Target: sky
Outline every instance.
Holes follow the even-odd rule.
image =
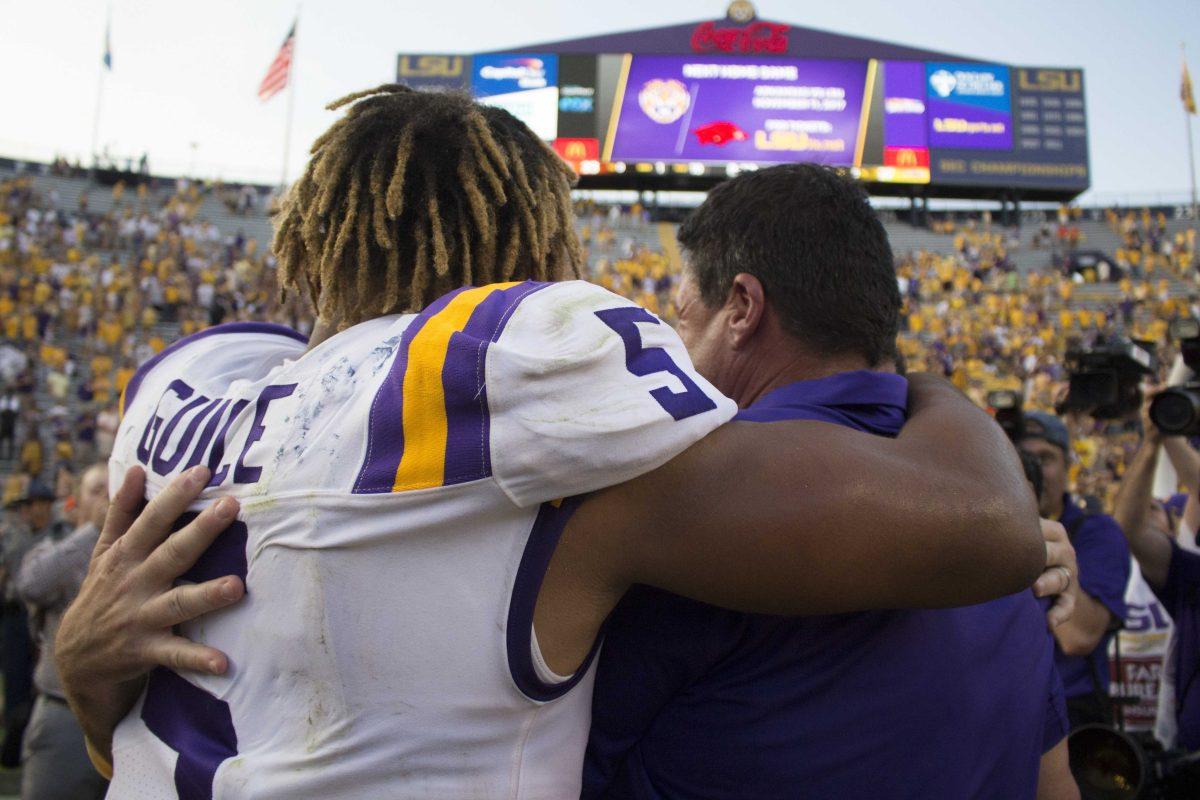
[[[607,0],[592,2],[535,0],[410,2],[399,0],[279,0],[206,0],[202,3],[155,0],[111,0],[113,72],[104,74],[99,121],[99,144],[122,156],[147,153],[154,172],[277,182],[283,170],[287,99],[283,93],[264,105],[255,92],[299,8],[294,123],[287,172],[293,179],[303,166],[309,145],[336,117],[322,107],[344,94],[394,79],[396,56],[402,52],[476,52],[568,38],[724,17],[724,0]],[[1185,121],[1179,97],[1182,40],[1189,40],[1188,61],[1200,91],[1200,0],[961,0],[937,3],[896,0],[843,0],[821,3],[786,0],[756,1],[759,18],[950,52],[1013,65],[1083,67],[1091,146],[1092,190],[1084,201],[1181,201],[1189,191]],[[0,155],[45,159],[62,152],[73,158],[89,152],[96,110],[107,6],[98,0],[0,0],[0,151]],[[1193,143],[1200,150],[1200,117],[1193,117]]]

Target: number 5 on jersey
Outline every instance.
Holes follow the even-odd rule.
[[[685,389],[680,393],[665,386],[650,390],[651,396],[677,421],[714,409],[716,405],[692,379],[689,375],[674,362],[666,350],[658,347],[644,347],[637,323],[662,324],[660,320],[641,307],[626,306],[593,312],[601,321],[619,335],[624,344],[626,352],[626,365],[629,372],[637,376],[645,376],[666,372],[678,379]]]

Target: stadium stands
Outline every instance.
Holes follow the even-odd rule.
[[[105,429],[115,427],[117,397],[136,365],[176,338],[223,320],[265,318],[304,328],[307,312],[300,297],[280,301],[274,281],[268,191],[157,179],[136,187],[98,185],[85,176],[0,161],[0,306],[6,320],[0,338],[0,397],[14,391],[22,400],[22,412],[12,457],[0,446],[0,472],[10,496],[31,473],[50,480],[105,452]],[[1066,380],[1060,358],[1069,341],[1122,332],[1164,343],[1167,323],[1178,315],[1199,315],[1194,222],[1110,209],[1028,215],[1020,230],[993,225],[988,214],[958,214],[920,229],[882,213],[908,304],[899,348],[913,368],[944,372],[980,403],[997,387],[1023,390],[1029,407],[1051,407]],[[670,294],[681,265],[672,223],[654,222],[646,208],[602,206],[580,200],[576,226],[588,250],[588,277],[673,321]],[[1079,418],[1074,421],[1080,457],[1074,478],[1080,490],[1108,501],[1134,441],[1120,430]],[[1093,269],[1069,279],[1059,265],[1075,249],[1101,252],[1127,273],[1121,280],[1102,281]]]
[[[11,169],[0,172],[0,305],[3,311],[3,393],[15,392],[22,404],[14,454],[1,450],[0,474],[17,479],[5,481],[7,496],[20,491],[21,479],[30,475],[52,479],[103,453],[106,428],[111,436],[119,393],[137,365],[175,338],[219,321],[267,316],[288,323],[298,323],[299,297],[280,304],[268,254],[270,220],[260,208],[241,215],[226,205],[221,187],[197,187],[171,181],[136,189],[93,185],[84,178],[48,174],[18,175]]]

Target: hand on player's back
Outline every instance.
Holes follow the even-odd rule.
[[[209,470],[198,466],[176,478],[142,510],[146,473],[137,466],[129,471],[113,500],[79,594],[64,616],[56,638],[56,661],[64,687],[91,743],[108,758],[113,728],[135,703],[147,673],[156,666],[221,674],[228,668],[225,654],[173,634],[172,627],[236,602],[245,594],[240,578],[228,576],[193,585],[175,586],[175,580],[189,569],[236,516],[239,506],[233,498],[220,499],[175,534],[170,533],[175,521],[189,508],[209,481]]]

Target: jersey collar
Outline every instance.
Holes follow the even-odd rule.
[[[807,406],[889,406],[899,410],[904,414],[907,410],[907,381],[901,376],[891,373],[863,370],[840,373],[820,379],[797,381],[772,390],[749,407],[756,409]]]

